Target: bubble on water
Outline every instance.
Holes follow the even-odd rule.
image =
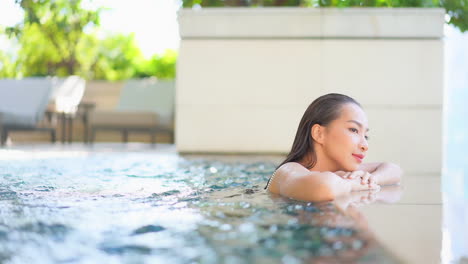
[[[298,264],[302,263],[301,260],[293,256],[289,255],[286,255],[281,258],[282,263],[287,264]]]
[[[333,256],[334,254],[333,250],[330,248],[326,246],[323,246],[318,249],[318,255],[321,256]]]
[[[251,207],[251,204],[247,202],[242,202],[238,205],[240,205],[240,207],[246,209]]]
[[[333,243],[332,246],[333,250],[340,250],[344,248],[344,243],[341,241],[337,241]]]
[[[225,231],[227,231],[232,230],[232,226],[229,224],[223,224],[220,226],[220,230]]]
[[[278,230],[278,226],[276,225],[271,225],[269,229],[269,232],[272,233],[276,233]]]
[[[251,223],[242,223],[238,228],[240,232],[245,233],[250,233],[255,231],[255,225]]]
[[[291,220],[290,218],[287,222],[288,225],[297,225],[299,221],[297,220],[299,219],[293,218]]]
[[[353,240],[353,241],[351,246],[353,250],[357,250],[361,249],[364,245],[363,241],[357,239]]]

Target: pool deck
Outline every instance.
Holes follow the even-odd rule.
[[[355,205],[363,217],[363,221],[379,242],[393,255],[403,263],[445,263],[444,259],[441,260],[442,244],[442,225],[443,213],[441,189],[441,177],[432,175],[428,176],[420,175],[403,175],[402,186],[390,191],[391,195],[383,203],[381,199],[367,199]],[[0,159],[11,159],[20,158],[25,153],[39,158],[46,155],[83,154],[101,152],[145,152],[151,154],[178,155],[173,145],[158,144],[153,148],[149,144],[131,143],[126,144],[120,143],[103,143],[92,146],[80,144],[63,145],[59,144],[16,145],[0,149]],[[183,154],[184,159],[205,157],[225,161],[259,161],[280,162],[283,157],[279,155],[219,155]],[[368,195],[363,192],[363,196]]]

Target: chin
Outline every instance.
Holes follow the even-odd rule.
[[[358,170],[359,166],[356,164],[348,164],[344,166],[343,167],[343,171],[354,171]]]

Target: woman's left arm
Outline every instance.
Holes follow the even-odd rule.
[[[366,163],[360,165],[359,170],[366,171],[370,173],[374,178],[374,179],[378,185],[386,185],[399,184],[403,173],[401,168],[396,164],[384,162],[380,163],[376,162],[374,163]]]

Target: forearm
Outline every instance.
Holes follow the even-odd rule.
[[[331,173],[327,178],[327,180],[326,185],[329,191],[331,196],[334,197],[331,199],[334,199],[342,196],[347,195],[353,190],[353,184],[352,180],[347,179],[343,179],[343,178],[333,173]]]
[[[390,163],[381,163],[371,174],[373,175],[378,185],[386,185],[399,184],[403,173],[400,167],[397,165]]]
[[[333,173],[329,172],[323,172],[319,173],[315,173],[305,176],[306,177],[291,178],[281,183],[278,194],[297,200],[317,202],[334,200],[336,198],[350,193],[352,189],[351,181],[344,179]]]

